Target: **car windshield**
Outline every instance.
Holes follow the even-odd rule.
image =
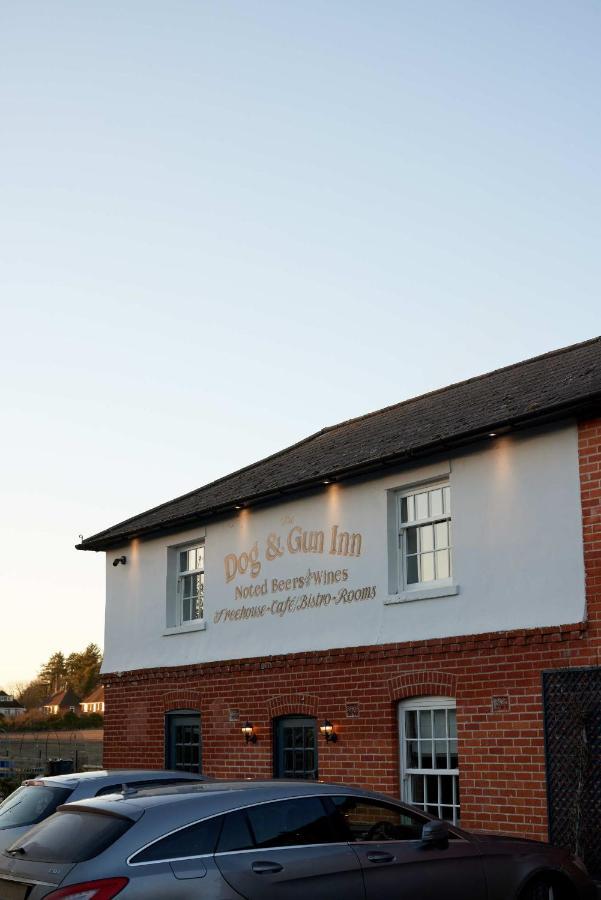
[[[86,812],[76,809],[72,811],[59,811],[33,828],[11,845],[6,852],[12,855],[21,857],[27,860],[42,861],[52,863],[77,863],[91,858],[101,853],[117,840],[133,824],[132,820],[120,816]]]
[[[7,797],[0,805],[0,829],[10,828],[37,824],[55,812],[58,806],[67,801],[74,788],[65,788],[53,787],[43,784],[35,784],[33,785],[23,785]]]

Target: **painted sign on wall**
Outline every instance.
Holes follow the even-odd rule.
[[[229,552],[223,557],[224,579],[227,586],[234,581],[232,599],[237,605],[216,610],[212,621],[217,624],[245,619],[260,619],[267,616],[284,616],[293,613],[373,599],[376,595],[376,585],[352,587],[348,584],[350,576],[348,567],[327,567],[327,563],[332,561],[358,559],[363,551],[363,533],[341,529],[340,524],[333,524],[326,529],[305,528],[302,524],[294,524],[294,517],[287,517],[290,528],[283,532],[270,531],[263,540],[257,539],[246,549],[239,553]],[[312,557],[306,569],[297,569],[284,577],[269,571],[277,561],[299,562],[304,557]],[[239,583],[241,579],[250,579],[250,583]]]

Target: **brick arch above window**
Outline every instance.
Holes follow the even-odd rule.
[[[272,719],[282,716],[299,714],[317,717],[317,712],[319,704],[319,699],[315,695],[291,693],[270,698],[267,703],[269,718]]]
[[[199,694],[191,690],[168,691],[162,699],[163,710],[165,713],[180,709],[187,709],[196,710],[200,713]]]
[[[390,699],[394,701],[406,699],[410,697],[427,696],[436,696],[455,697],[457,690],[457,678],[454,674],[442,671],[420,670],[421,671],[406,672],[398,675],[388,680],[388,688]]]

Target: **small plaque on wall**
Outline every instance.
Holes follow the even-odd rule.
[[[237,709],[229,709],[229,722],[234,722],[238,721],[239,717],[239,710]]]
[[[346,704],[346,718],[354,718],[359,717],[359,704],[357,703],[351,702]]]
[[[500,695],[498,696],[493,696],[491,699],[491,711],[495,713],[507,711],[509,708],[509,699],[508,695]]]

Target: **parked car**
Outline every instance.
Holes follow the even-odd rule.
[[[71,801],[100,796],[119,791],[123,785],[134,788],[172,784],[201,780],[202,776],[179,771],[151,770],[103,770],[57,776],[42,776],[27,780],[0,803],[0,850],[12,844],[16,838],[33,826],[53,814],[59,805]]]
[[[311,782],[273,781],[269,782],[217,782],[113,795],[61,805],[56,813],[26,833],[0,856],[0,900],[110,900],[118,896],[122,900],[182,900],[203,897],[209,900],[341,900],[545,900],[592,900],[595,890],[580,861],[568,853],[534,841],[474,835],[391,798],[350,787]]]

